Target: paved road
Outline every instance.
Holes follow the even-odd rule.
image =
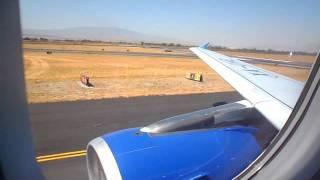
[[[52,51],[55,53],[72,53],[93,54],[102,54],[106,55],[137,56],[142,56],[161,57],[182,58],[198,58],[198,57],[190,52],[183,53],[179,54],[167,53],[169,54],[163,53],[156,53],[134,52],[130,52],[108,51],[98,51],[76,50],[72,50],[50,49],[40,49],[28,48],[24,48],[25,51],[37,52],[41,52]],[[255,64],[264,64],[281,66],[288,67],[305,69],[309,69],[313,66],[312,65],[311,63],[299,62],[297,61],[279,60],[260,58],[249,57],[241,56],[234,56],[234,58],[236,58],[248,63]]]
[[[30,114],[36,152],[37,155],[42,155],[72,151],[85,149],[86,144],[92,139],[105,133],[125,128],[138,127],[146,125],[170,116],[193,111],[209,107],[215,102],[223,101],[230,102],[240,100],[241,96],[235,92],[228,92],[224,93],[217,93],[171,96],[153,96],[145,97],[123,98],[104,100],[81,101],[56,103],[36,104],[30,105]],[[87,179],[87,175],[85,161],[85,157],[77,157],[77,158],[49,161],[40,164],[47,179]]]

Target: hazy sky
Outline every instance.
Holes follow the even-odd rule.
[[[55,29],[81,26],[108,27],[112,26],[144,33],[179,39],[197,44],[208,41],[215,45],[219,45],[237,48],[252,47],[267,49],[267,48],[285,50],[302,50],[315,52],[320,49],[320,0],[268,0],[264,1],[254,0],[156,0],[21,0],[22,20],[23,28],[44,29]]]

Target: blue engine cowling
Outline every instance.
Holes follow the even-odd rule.
[[[140,128],[135,128],[123,130],[104,135],[91,141],[88,146],[87,162],[90,179],[189,179],[198,179],[202,178],[217,179],[230,179],[238,174],[248,165],[261,153],[261,149],[253,134],[256,129],[251,127],[239,126],[230,126],[230,127],[206,129],[183,131],[160,134],[152,134],[140,131]]]

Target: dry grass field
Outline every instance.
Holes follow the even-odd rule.
[[[94,54],[77,54],[59,53],[47,54],[44,52],[35,52],[25,51],[24,56],[25,74],[27,86],[28,103],[82,100],[123,97],[156,95],[163,95],[184,94],[232,91],[233,89],[218,75],[199,59],[192,59],[160,57],[152,57],[118,56]],[[259,66],[288,76],[301,81],[305,80],[308,74],[308,70],[281,67],[266,65],[257,65]],[[204,82],[200,83],[183,78],[187,72],[202,72],[204,76]],[[87,73],[94,88],[86,88],[79,85],[80,73]],[[152,48],[140,48],[141,52],[146,52],[161,51],[163,50]],[[48,48],[51,44],[40,44],[38,48]],[[86,48],[79,45],[67,48]],[[24,47],[29,47],[29,44],[24,44]],[[128,47],[117,47],[124,49]],[[98,48],[94,46],[91,48]]]

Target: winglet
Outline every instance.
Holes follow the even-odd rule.
[[[200,44],[199,48],[208,49],[209,45],[209,42],[206,43],[201,45]]]

